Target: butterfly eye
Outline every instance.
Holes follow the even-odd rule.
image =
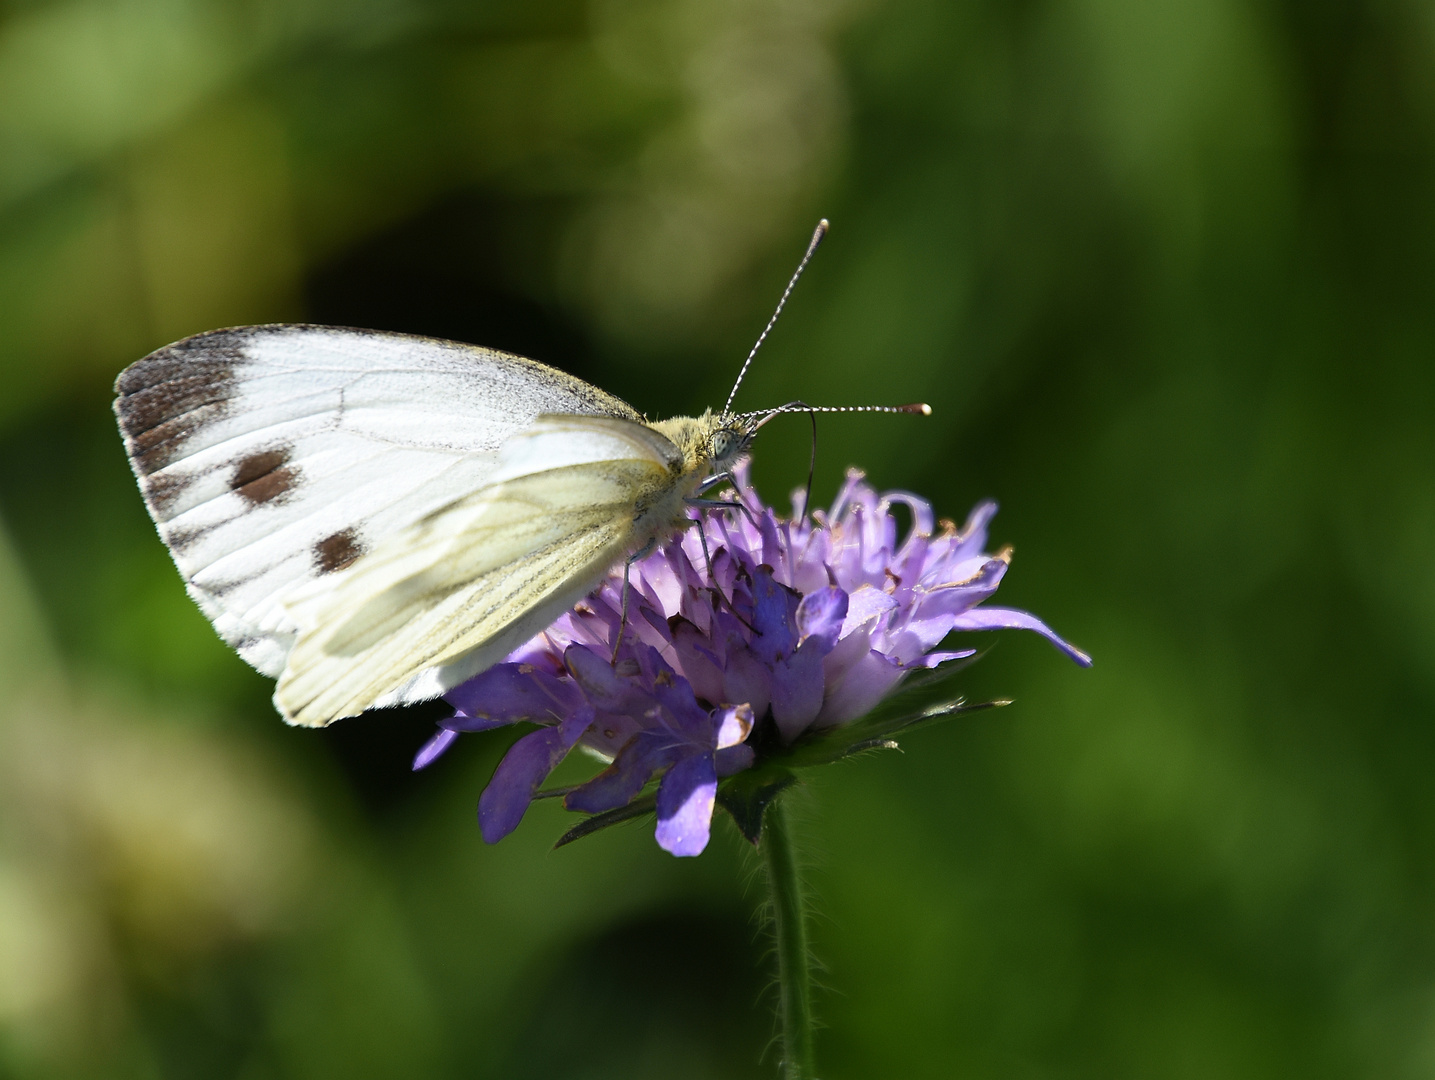
[[[739,441],[738,434],[732,430],[724,428],[715,432],[712,439],[712,450],[714,459],[720,461],[729,458],[736,452]]]

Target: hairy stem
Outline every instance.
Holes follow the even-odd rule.
[[[767,807],[760,844],[770,892],[778,965],[779,1011],[782,1029],[782,1074],[785,1080],[815,1080],[811,971],[804,896],[799,874],[784,797],[777,797]]]

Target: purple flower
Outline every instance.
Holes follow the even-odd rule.
[[[578,744],[610,762],[604,770],[563,796],[568,809],[598,815],[631,805],[656,776],[657,841],[673,855],[696,855],[705,849],[720,779],[752,767],[759,758],[754,742],[781,750],[802,738],[841,728],[866,715],[912,673],[973,654],[973,649],[938,650],[951,631],[1014,627],[1037,631],[1083,667],[1091,660],[1027,612],[986,605],[1008,568],[1011,552],[984,553],[995,502],[978,504],[963,527],[935,522],[929,502],[904,492],[876,493],[854,469],[829,512],[782,520],[760,503],[739,470],[741,508],[703,515],[710,564],[694,528],[632,567],[627,630],[612,662],[620,618],[622,575],[616,572],[582,603],[507,659],[445,695],[456,711],[415,758],[415,769],[431,763],[463,732],[482,731],[524,720],[540,726],[514,742],[479,801],[483,838],[494,843],[514,829],[551,770]],[[911,510],[913,527],[901,541],[891,507],[899,502]]]

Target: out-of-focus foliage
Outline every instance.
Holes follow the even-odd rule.
[[[472,806],[504,740],[471,738],[430,774],[405,773],[431,711],[360,718],[319,734],[283,729],[258,678],[220,644],[187,599],[142,510],[107,410],[113,374],[158,344],[222,324],[302,318],[462,337],[557,362],[657,415],[717,404],[820,213],[835,229],[744,389],[741,404],[930,400],[933,420],[837,418],[822,424],[817,497],[852,463],[958,517],[982,495],[1004,500],[994,538],[1018,549],[1003,601],[1039,612],[1098,660],[1082,674],[1035,641],[1004,638],[967,676],[972,696],[1016,696],[1016,706],[907,739],[906,752],[832,768],[803,792],[826,975],[825,1077],[1425,1077],[1435,1057],[1435,303],[1435,14],[1417,0],[722,0],[459,4],[448,0],[10,0],[0,15],[0,1076],[31,1077],[751,1077],[770,1030],[742,846],[730,828],[699,861],[669,860],[640,828],[614,830],[550,855],[564,815],[544,804],[500,847],[481,845]],[[763,430],[755,476],[772,500],[804,477],[808,432],[797,420]]]

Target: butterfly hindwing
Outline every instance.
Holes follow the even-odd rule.
[[[682,461],[674,445],[645,425],[603,417],[555,416],[542,418],[502,447],[494,482],[428,516],[398,534],[335,579],[330,587],[313,585],[295,595],[288,610],[302,630],[275,693],[276,704],[294,723],[318,724],[374,706],[435,696],[502,658],[589,592],[611,567],[645,538],[638,535],[641,505],[672,486]]]

